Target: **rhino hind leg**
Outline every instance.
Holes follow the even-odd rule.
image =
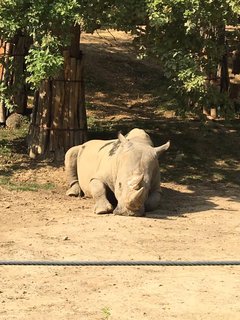
[[[71,185],[70,183],[70,188],[66,191],[66,195],[69,196],[76,196],[74,197],[82,196],[83,194],[79,185],[78,180],[74,180],[76,181],[72,181]]]
[[[66,195],[71,196],[77,196],[75,197],[81,196],[81,190],[78,182],[77,167],[77,160],[78,154],[81,149],[81,146],[77,146],[70,148],[67,152],[65,156],[65,169],[67,180],[68,185],[69,183],[69,188],[66,193]]]
[[[94,211],[97,214],[101,214],[110,213],[113,211],[113,207],[111,203],[108,201],[107,196],[107,189],[104,183],[97,179],[92,179],[90,183],[91,193],[93,198],[95,202]]]

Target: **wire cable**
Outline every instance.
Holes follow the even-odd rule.
[[[94,267],[101,266],[156,266],[173,266],[182,267],[189,266],[187,267],[206,266],[240,266],[240,261],[236,260],[217,261],[213,260],[208,260],[204,261],[200,260],[196,261],[124,261],[126,260],[120,261],[62,261],[47,261],[49,260],[44,261],[16,260],[0,260],[0,266],[68,266],[77,267],[90,266]]]

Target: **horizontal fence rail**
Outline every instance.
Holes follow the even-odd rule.
[[[8,260],[0,260],[0,266],[73,266],[77,267],[90,266],[94,267],[101,266],[160,266],[185,266],[189,267],[200,266],[240,266],[240,261],[231,260],[221,261],[208,260],[204,261],[198,260],[200,261],[46,261],[24,261],[18,260],[20,261]]]

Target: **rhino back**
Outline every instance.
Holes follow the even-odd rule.
[[[77,162],[77,167],[79,184],[82,190],[86,196],[91,196],[90,187],[90,183],[91,179],[96,178],[107,184],[110,179],[111,181],[111,170],[112,162],[114,161],[115,155],[119,145],[118,140],[91,140],[82,145],[80,150],[79,150]]]

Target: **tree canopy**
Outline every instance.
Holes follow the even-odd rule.
[[[170,88],[176,95],[180,104],[181,111],[188,107],[200,110],[201,105],[209,106],[219,104],[224,105],[227,101],[226,92],[220,92],[215,86],[207,85],[212,80],[216,79],[218,66],[222,63],[223,56],[228,54],[228,50],[225,29],[227,25],[237,25],[240,12],[240,1],[232,0],[147,0],[148,23],[146,29],[140,35],[139,43],[143,55],[152,54],[160,61],[165,75],[170,81]],[[232,34],[232,37],[239,37],[239,30],[237,34]],[[189,106],[189,98],[191,102]]]
[[[207,81],[216,78],[217,69],[227,51],[227,46],[225,30],[226,25],[237,25],[240,12],[240,4],[238,0],[126,0],[119,1],[101,0],[58,0],[54,1],[28,0],[0,0],[0,37],[9,41],[19,34],[24,34],[32,38],[32,45],[26,58],[27,74],[27,81],[34,87],[38,86],[42,80],[52,76],[57,72],[63,63],[62,49],[70,42],[72,26],[76,24],[80,25],[82,30],[92,32],[101,27],[110,27],[132,32],[135,36],[135,42],[138,46],[140,58],[151,55],[157,58],[163,69],[164,74],[169,81],[171,90],[177,95],[181,109],[185,110],[187,106],[193,109],[200,110],[199,106],[215,104],[227,104],[227,92],[220,92],[215,86],[207,85]]]

